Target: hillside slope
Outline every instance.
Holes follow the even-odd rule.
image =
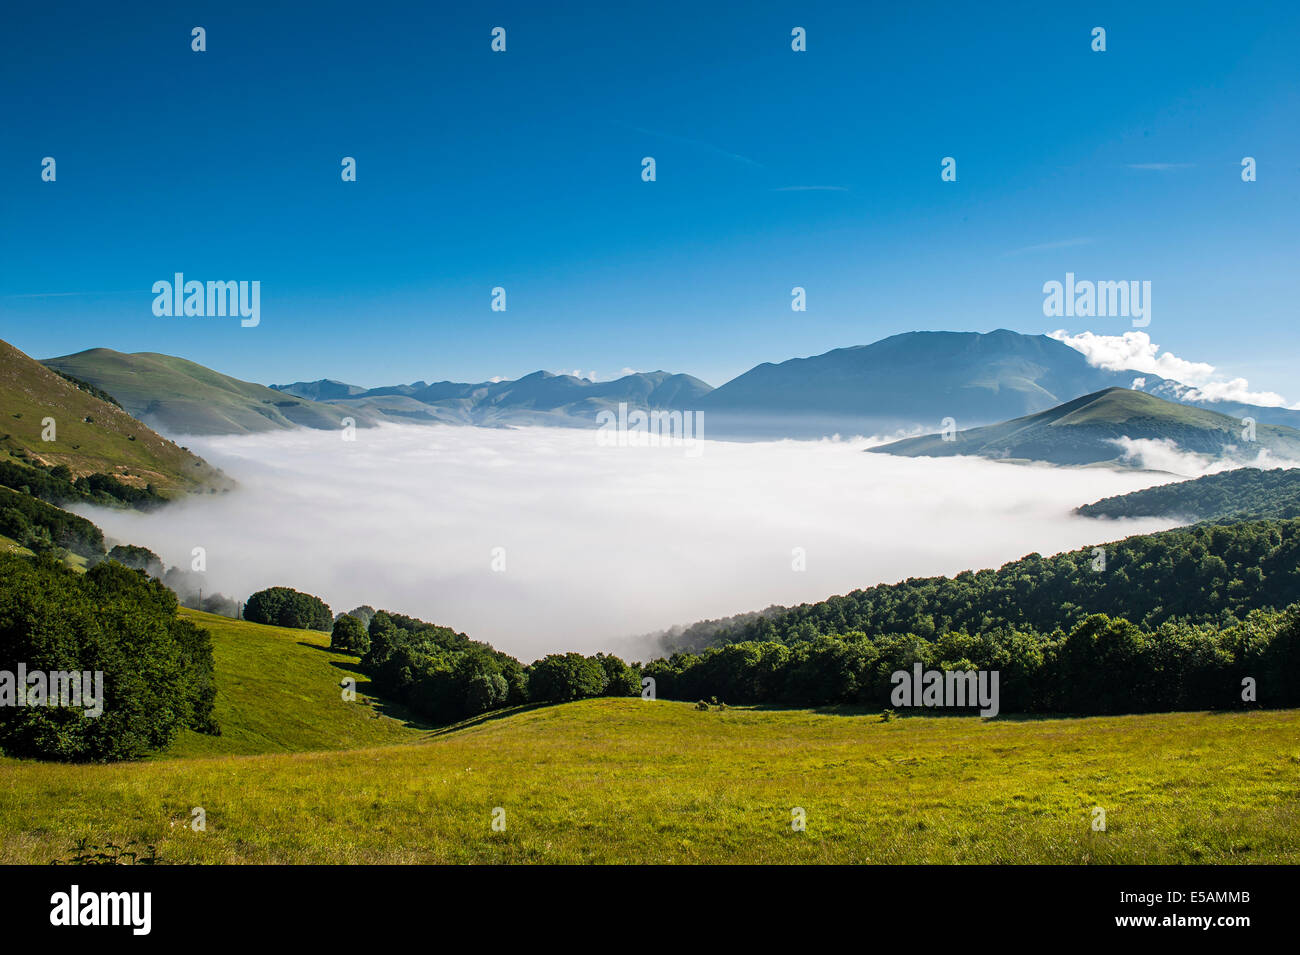
[[[366,694],[370,681],[356,668],[358,657],[329,651],[329,636],[321,632],[268,626],[182,608],[180,615],[211,632],[218,691],[214,713],[222,735],[215,737],[185,730],[159,758],[346,749],[412,741],[428,737],[427,731],[409,722],[396,708],[383,704]],[[344,702],[339,683],[348,676],[357,679],[357,701]]]
[[[1131,461],[1119,442],[1123,439],[1171,442],[1180,450],[1213,457],[1250,461],[1263,449],[1285,460],[1300,460],[1300,431],[1280,425],[1258,424],[1253,442],[1244,441],[1240,420],[1214,411],[1179,404],[1126,388],[1111,388],[1066,402],[1047,411],[996,424],[956,432],[949,441],[938,433],[907,439],[868,449],[872,452],[915,457],[974,455],[998,459],[1042,461],[1060,465],[1125,464]]]
[[[173,494],[205,488],[229,486],[229,481],[205,461],[158,434],[123,409],[74,384],[7,343],[0,341],[0,460],[66,466],[77,477],[103,472],[137,488],[152,483],[160,492]],[[54,418],[56,441],[42,441],[43,419]]]
[[[360,427],[374,424],[375,416],[364,411],[358,415],[332,405],[277,392],[262,385],[242,381],[181,358],[152,353],[126,354],[103,348],[98,348],[47,360],[43,364],[84,380],[114,396],[130,414],[168,433],[198,435],[248,433],[300,426],[321,429],[341,427],[342,420],[352,413]]]

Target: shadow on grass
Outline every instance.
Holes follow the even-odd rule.
[[[366,697],[366,702],[376,717],[386,717],[402,723],[404,727],[433,733],[445,729],[401,704],[384,698],[378,694],[373,683],[363,670],[353,654],[340,650],[299,640],[299,645],[335,657],[352,657],[353,659],[331,660],[329,665],[354,677],[357,695]]]
[[[436,728],[431,735],[440,736],[482,725],[495,720],[515,715],[532,710],[557,705],[549,702],[536,702],[492,710],[471,718]]]

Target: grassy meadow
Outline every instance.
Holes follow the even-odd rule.
[[[0,759],[0,863],[43,863],[68,856],[77,839],[154,844],[164,861],[188,863],[673,862],[909,863],[914,862],[1100,863],[1300,862],[1300,711],[1274,711],[1223,714],[1188,713],[1073,719],[881,718],[875,713],[746,708],[700,711],[687,703],[612,698],[513,710],[439,730],[412,724],[364,697],[344,704],[337,687],[356,659],[327,651],[325,634],[268,627],[185,611],[213,631],[220,689],[218,739],[186,733],[159,759],[106,765],[73,765]],[[206,810],[207,831],[190,830],[191,807]],[[1095,806],[1106,809],[1106,832],[1090,829]],[[806,810],[806,832],[791,829],[793,808]],[[505,831],[492,831],[496,807],[505,812]]]

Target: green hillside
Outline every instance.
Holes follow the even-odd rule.
[[[343,419],[351,415],[360,427],[371,424],[373,419],[365,412],[356,412],[278,392],[264,386],[235,379],[185,359],[153,353],[125,354],[101,347],[45,361],[45,365],[84,380],[112,395],[133,415],[170,434],[214,434],[251,433],[298,426],[326,429],[340,427]]]
[[[55,373],[7,343],[0,341],[0,461],[24,465],[65,466],[77,477],[99,473],[111,475],[122,483],[141,488],[153,484],[163,495],[229,485],[229,481],[200,458],[151,430],[129,413]],[[44,419],[54,418],[55,441],[43,441]]]
[[[399,708],[379,703],[368,693],[369,681],[356,667],[357,657],[329,651],[330,635],[317,631],[272,627],[182,608],[181,616],[208,630],[212,636],[218,689],[214,715],[222,734],[216,737],[185,730],[160,758],[343,749],[413,741],[427,736],[425,729],[410,722]],[[357,702],[344,702],[339,682],[348,677],[357,679]]]
[[[1080,515],[1099,518],[1170,517],[1194,521],[1244,520],[1300,517],[1300,469],[1276,469],[1240,468],[1187,481],[1178,482],[1111,497],[1075,509]]]
[[[1069,401],[1049,410],[997,424],[955,432],[947,441],[939,434],[910,438],[873,448],[870,452],[919,457],[973,455],[1006,460],[1032,460],[1064,465],[1125,464],[1123,450],[1115,443],[1120,439],[1171,441],[1182,451],[1245,461],[1255,459],[1262,448],[1286,460],[1300,460],[1300,431],[1286,426],[1257,424],[1254,442],[1244,440],[1242,421],[1229,415],[1168,401],[1133,389],[1110,388]]]

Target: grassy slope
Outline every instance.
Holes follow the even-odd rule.
[[[19,544],[14,540],[6,536],[0,535],[0,552],[12,552],[31,556],[33,552]]]
[[[114,396],[131,413],[173,434],[224,434],[258,432],[299,425],[320,428],[337,427],[349,411],[281,393],[261,385],[232,378],[185,359],[153,353],[125,354],[101,347],[45,361],[47,365],[86,381]]]
[[[184,610],[213,633],[218,668],[220,739],[185,733],[164,757],[135,763],[75,766],[0,759],[0,864],[65,859],[77,838],[157,845],[164,860],[185,862],[1300,862],[1300,710],[1209,715],[1196,713],[1028,721],[914,717],[883,724],[875,715],[842,711],[732,709],[701,712],[688,703],[609,699],[510,711],[434,733],[379,715],[370,703],[344,704],[336,686],[356,658],[328,653],[324,634],[268,627]],[[807,810],[808,832],[792,832],[789,813],[797,806]],[[1107,810],[1107,832],[1090,831],[1091,811],[1098,804]],[[187,828],[195,805],[208,813],[205,833]],[[507,831],[491,831],[491,812],[505,808]]]
[[[209,486],[225,486],[229,482],[199,458],[167,440],[119,408],[80,389],[5,342],[0,342],[0,456],[8,458],[11,451],[21,451],[50,464],[65,464],[78,476],[96,472],[112,474],[124,482],[141,487],[150,482],[167,494]],[[42,418],[54,417],[57,441],[42,441]]]
[[[218,692],[215,715],[223,733],[218,738],[184,730],[162,758],[343,749],[403,742],[423,738],[429,734],[396,718],[383,715],[366,692],[370,682],[356,669],[357,657],[328,651],[329,635],[319,632],[265,626],[182,608],[181,615],[208,630],[213,636]],[[339,684],[348,675],[357,679],[358,702],[344,702]]]

